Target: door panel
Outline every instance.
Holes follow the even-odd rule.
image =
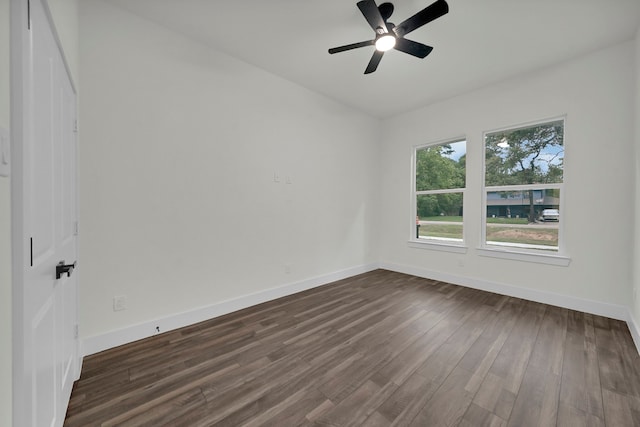
[[[51,362],[55,357],[54,335],[55,331],[55,318],[53,298],[49,298],[43,305],[32,321],[32,345],[39,350],[34,352],[32,366],[34,374],[33,379],[34,394],[35,398],[33,415],[33,426],[55,426],[57,408],[56,397],[56,373],[54,369],[51,369]]]
[[[24,166],[25,188],[25,240],[31,242],[32,258],[25,267],[24,280],[24,319],[25,331],[24,350],[28,403],[28,426],[62,426],[73,382],[77,376],[77,272],[56,279],[56,265],[60,263],[73,264],[77,258],[76,212],[77,189],[76,178],[77,144],[75,130],[76,96],[50,24],[45,4],[40,0],[30,0],[31,24],[31,61],[28,69],[25,108],[25,162]]]
[[[54,149],[53,116],[53,103],[54,65],[48,51],[51,47],[46,44],[45,34],[41,34],[42,29],[33,27],[33,34],[34,61],[33,66],[33,107],[34,125],[31,129],[34,143],[30,145],[27,155],[31,162],[30,169],[30,192],[29,196],[31,220],[33,266],[37,266],[43,263],[54,251],[54,195],[53,157]]]
[[[59,237],[56,241],[58,258],[69,265],[77,260],[77,235],[76,231],[77,203],[76,185],[77,175],[77,149],[75,125],[76,110],[75,97],[69,78],[63,78],[60,94],[61,103],[59,110],[60,114],[61,142],[59,163],[60,177],[59,191],[61,204],[60,208]],[[57,281],[58,291],[57,308],[58,338],[58,381],[60,397],[59,402],[59,407],[63,417],[66,412],[66,407],[72,390],[73,382],[76,378],[77,338],[76,334],[77,316],[77,281],[78,275],[75,271],[69,276],[64,276]]]
[[[32,355],[31,363],[27,364],[33,389],[31,393],[35,400],[30,404],[31,426],[56,426],[58,408],[56,360],[57,356],[56,347],[55,278],[54,274],[56,253],[56,185],[54,154],[60,139],[54,130],[56,67],[54,44],[47,27],[42,25],[42,10],[32,8],[32,89],[31,93],[33,115],[30,122],[31,139],[26,152],[27,174],[27,203],[30,222],[26,223],[32,244],[31,266],[25,272],[25,307],[26,325],[31,325],[30,336],[25,337],[25,356]]]

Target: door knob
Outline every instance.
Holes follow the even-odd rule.
[[[76,261],[72,264],[64,264],[64,261],[62,261],[56,265],[56,279],[59,279],[66,273],[69,278],[71,274],[76,266]]]

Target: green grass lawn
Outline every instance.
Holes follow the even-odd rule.
[[[423,221],[444,222],[462,222],[464,217],[460,216],[433,216],[431,217],[421,217],[420,220]]]
[[[419,235],[425,237],[438,237],[442,238],[463,239],[463,228],[462,224],[425,224],[420,227],[419,231]]]
[[[558,229],[554,228],[534,227],[530,228],[508,227],[503,227],[493,225],[486,228],[487,237],[487,241],[520,244],[550,246],[558,246]],[[460,222],[460,224],[440,224],[436,223],[422,224],[419,229],[419,235],[422,237],[430,237],[459,239],[463,239],[463,226],[461,221],[456,221],[448,220],[451,222]],[[439,218],[460,218],[458,217],[436,217]],[[422,220],[432,221],[426,218]]]

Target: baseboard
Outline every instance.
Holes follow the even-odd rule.
[[[161,333],[187,326],[217,317],[252,306],[350,277],[378,269],[377,264],[368,264],[354,267],[292,283],[219,303],[145,322],[83,339],[81,343],[81,355],[86,356],[152,336],[159,333],[157,327]]]
[[[412,266],[389,263],[380,263],[379,267],[384,269],[459,285],[467,287],[547,304],[624,321],[629,321],[629,309],[625,306],[619,305],[584,299],[550,292],[518,287],[500,283],[487,281],[469,277],[453,275]]]
[[[640,355],[640,331],[633,315],[631,309],[628,309],[628,313],[627,324],[631,335],[637,350]]]
[[[640,354],[640,329],[634,319],[629,308],[624,306],[579,298],[543,291],[520,287],[425,269],[413,266],[382,262],[383,263],[363,265],[304,280],[189,311],[172,315],[86,338],[81,341],[80,360],[86,356],[152,336],[157,334],[156,326],[160,328],[160,333],[191,325],[255,305],[374,270],[379,268],[445,282],[467,287],[575,310],[620,320],[626,321],[637,350]]]

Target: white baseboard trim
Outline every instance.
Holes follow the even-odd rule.
[[[524,299],[583,312],[625,321],[629,320],[629,309],[625,306],[607,303],[558,294],[550,292],[524,288],[462,276],[458,276],[411,266],[389,263],[380,263],[379,268],[450,283],[471,288]]]
[[[158,327],[162,333],[201,322],[252,306],[296,293],[377,269],[377,264],[369,264],[354,267],[288,284],[280,287],[274,288],[181,313],[175,314],[93,336],[82,339],[80,353],[83,357],[158,334],[156,327]]]
[[[590,300],[543,291],[520,287],[425,269],[418,267],[385,262],[358,266],[274,288],[197,309],[160,318],[90,337],[81,340],[80,358],[142,339],[158,334],[156,326],[160,328],[160,332],[165,332],[194,324],[262,303],[327,284],[336,281],[375,270],[379,268],[420,277],[441,281],[471,288],[524,299],[611,318],[626,322],[638,352],[640,353],[640,330],[629,308],[625,306]]]
[[[629,330],[637,350],[640,355],[640,331],[632,313],[631,309],[628,309],[628,317],[626,320]]]

